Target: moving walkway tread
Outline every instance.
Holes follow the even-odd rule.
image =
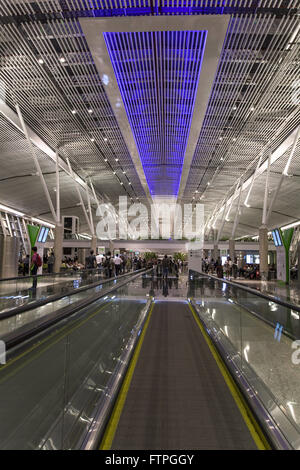
[[[257,449],[255,442],[219,369],[202,334],[195,321],[187,303],[163,301],[155,304],[121,416],[115,432],[111,447],[113,449],[133,449],[137,450],[158,449],[235,449],[246,450]]]

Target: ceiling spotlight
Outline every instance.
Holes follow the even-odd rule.
[[[38,61],[39,64],[43,65],[44,64],[44,60],[41,58],[39,58]]]
[[[66,59],[62,56],[63,57],[59,57],[61,58],[59,59],[61,63],[65,63],[66,61]]]
[[[196,189],[195,193],[199,193],[198,189],[197,191]]]
[[[122,185],[125,183],[121,182],[119,183]]]
[[[95,138],[91,138],[91,142],[94,142],[95,140]]]
[[[235,136],[233,139],[233,141],[234,143],[237,139]]]
[[[221,156],[220,161],[224,161],[224,158],[222,157]]]
[[[131,185],[133,183],[129,182],[128,184]]]
[[[126,174],[126,171],[123,171],[123,174]]]
[[[253,106],[251,106],[250,110],[252,113],[255,109],[255,107]]]
[[[120,160],[117,158],[115,158],[115,161],[118,162]]]
[[[223,139],[223,137],[219,137],[219,140],[222,141]]]
[[[235,111],[236,109],[237,111],[237,106],[235,104],[232,109]]]
[[[209,182],[207,183],[208,187],[211,183]]]
[[[114,170],[113,174],[115,175],[116,173]]]
[[[93,113],[93,109],[89,108],[88,111],[90,114]]]
[[[76,114],[77,112],[74,108],[72,111],[72,114]]]
[[[103,160],[106,162],[109,160],[106,158]]]
[[[105,136],[104,139],[105,143],[107,140],[107,138]]]

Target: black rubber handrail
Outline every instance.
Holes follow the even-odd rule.
[[[1,338],[5,343],[7,351],[16,346],[18,346],[26,341],[30,340],[40,333],[44,332],[62,320],[85,308],[94,302],[122,287],[141,275],[144,273],[140,271],[134,271],[135,274],[129,279],[124,280],[124,282],[113,286],[100,293],[96,293],[86,298],[82,299],[55,312],[50,313],[44,317],[33,321],[16,330],[5,335]],[[151,268],[145,271],[146,272],[151,271]]]
[[[101,284],[102,285],[117,279],[123,278],[127,276],[136,274],[141,273],[145,271],[145,268],[140,270],[134,271],[118,276],[113,277],[106,279],[99,279],[96,281],[78,288],[69,290],[66,292],[52,295],[42,299],[37,300],[18,307],[13,308],[4,312],[0,313],[0,321],[7,318],[14,316],[39,307],[47,304],[62,299],[60,298],[71,296],[89,289],[96,287]]]
[[[211,278],[220,282],[224,282],[232,286],[233,287],[238,288],[252,294],[265,299],[269,301],[272,301],[281,305],[287,308],[300,312],[300,306],[290,303],[281,299],[279,299],[271,295],[268,295],[256,290],[246,286],[239,284],[238,282],[230,281],[226,279],[216,277],[216,276],[205,273],[196,273],[200,275],[206,276],[209,278]]]
[[[88,268],[75,271],[74,269],[70,268],[66,269],[68,270],[57,272],[49,273],[33,275],[31,274],[24,276],[20,276],[8,278],[0,278],[0,282],[15,281],[21,281],[25,279],[33,278],[57,276],[63,276],[64,274],[77,273],[75,274],[86,273],[91,271],[95,271],[99,270],[100,272],[100,268]]]

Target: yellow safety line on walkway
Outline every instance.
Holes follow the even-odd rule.
[[[102,440],[99,450],[109,450],[111,447],[124,406],[135,369],[140,353],[141,349],[147,329],[149,324],[153,309],[154,302],[151,307],[147,318],[141,335],[135,350],[129,366],[115,405]]]
[[[72,328],[68,330],[62,335],[54,341],[52,342],[36,354],[31,358],[26,361],[19,366],[10,373],[6,375],[0,380],[0,385],[7,379],[23,368],[37,358],[44,352],[57,343],[66,336],[84,324],[96,315],[101,311],[107,306],[112,303],[112,301],[105,303],[101,308],[97,310],[87,318],[78,323]],[[14,358],[5,365],[0,368],[0,372],[14,363],[21,358],[40,346],[51,338],[51,336],[56,336],[64,330],[70,326],[67,325],[55,332],[51,335],[40,342],[36,344],[18,356]]]
[[[213,342],[205,330],[197,314],[191,304],[189,302],[189,306],[195,320],[217,364],[232,395],[247,426],[256,445],[259,450],[270,450],[271,448],[262,431],[251,411],[244,398],[238,388],[219,353],[216,348]]]

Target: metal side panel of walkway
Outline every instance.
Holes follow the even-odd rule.
[[[210,350],[189,308],[187,303],[162,301],[155,304],[125,403],[114,437],[111,448],[124,450],[175,449],[258,449]]]

